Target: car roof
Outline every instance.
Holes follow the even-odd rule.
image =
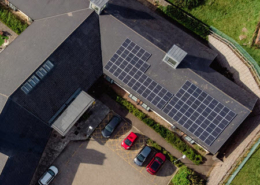
[[[147,155],[151,152],[151,148],[147,146],[145,146],[141,152],[142,155]]]
[[[113,116],[111,120],[109,121],[109,125],[113,127],[114,127],[120,123],[121,118],[118,116]]]
[[[40,181],[42,184],[46,184],[52,177],[53,176],[49,173],[47,172],[49,171],[45,172],[45,173],[40,180]]]
[[[127,139],[130,139],[128,140],[133,141],[138,137],[135,133],[131,132],[127,137]]]

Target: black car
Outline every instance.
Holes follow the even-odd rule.
[[[112,118],[106,126],[102,131],[102,133],[103,137],[108,138],[110,137],[115,129],[119,124],[121,121],[121,117],[117,116],[113,116]]]

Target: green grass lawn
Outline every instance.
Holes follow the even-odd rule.
[[[231,184],[234,185],[246,185],[244,184],[252,185],[256,185],[260,184],[260,147],[258,147],[258,148],[251,157],[240,171]]]
[[[8,38],[7,36],[0,36],[0,46],[2,46],[2,44],[3,44],[5,39],[9,39]]]
[[[244,47],[251,56],[260,64],[260,49],[250,49],[250,46],[252,39],[253,34],[255,30],[260,17],[260,0],[205,0],[205,3],[196,8],[190,10],[184,9],[192,15],[210,26],[214,26],[215,27],[229,36],[236,40],[240,45]],[[239,35],[246,35],[247,37],[246,39],[239,41]],[[249,31],[247,33],[241,31],[244,27]]]

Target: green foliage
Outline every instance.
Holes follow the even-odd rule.
[[[172,183],[175,185],[204,185],[206,184],[205,180],[199,177],[194,171],[190,169],[185,166],[183,166],[183,168],[182,166],[174,177],[173,176]]]
[[[202,163],[202,157],[201,155],[197,153],[187,144],[182,140],[175,134],[163,126],[157,123],[152,119],[148,117],[148,116],[138,109],[131,103],[119,96],[118,95],[115,99],[116,101],[124,107],[130,112],[134,114],[134,115],[153,129],[159,134],[169,143],[174,147],[180,151],[184,154],[192,161],[197,165]],[[114,93],[111,94],[114,96]],[[160,150],[162,149],[157,149]]]
[[[0,45],[1,47],[4,42],[6,38],[7,39],[9,38],[6,36],[1,36],[0,34]]]
[[[190,9],[194,8],[198,6],[204,2],[204,0],[168,0],[169,2],[183,8],[187,8]]]
[[[0,6],[0,20],[4,23],[11,29],[12,29],[15,33],[20,34],[29,26],[25,23],[24,23],[9,11]]]
[[[210,32],[210,28],[199,21],[193,18],[179,8],[175,6],[169,5],[170,6],[162,7],[164,6],[159,6],[159,10],[160,10],[169,17],[178,22],[190,30],[198,35],[202,38],[206,40]]]

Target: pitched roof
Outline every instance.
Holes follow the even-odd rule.
[[[42,63],[47,59],[54,64],[53,68],[27,96],[19,87],[11,97],[12,100],[28,110],[47,124],[51,125],[53,121],[52,117],[63,107],[68,104],[68,101],[79,88],[83,90],[87,91],[98,78],[103,74],[102,65],[99,25],[98,15],[96,13],[92,13],[81,25],[52,52],[45,56],[40,58],[38,59],[39,63],[38,65]],[[30,74],[32,74],[35,70],[34,68]]]
[[[162,47],[157,41],[167,40],[169,34],[173,34],[169,39],[174,38],[171,44],[175,44],[180,39],[180,35],[171,33],[181,31],[177,28],[173,28],[167,21],[157,18],[157,14],[151,13],[136,1],[120,2],[116,1],[117,5],[110,5],[106,12],[113,12],[112,8],[116,8],[116,14],[112,16],[108,14],[100,17],[101,37],[103,64],[104,67],[124,41],[128,38],[152,54],[147,62],[151,65],[145,74],[161,85],[162,85],[172,93],[176,94],[183,84],[188,80],[195,84],[201,89],[227,107],[238,114],[215,141],[211,146],[206,146],[200,139],[176,122],[162,111],[146,100],[126,84],[123,83],[115,77],[108,71],[104,68],[104,73],[110,77],[121,86],[144,102],[167,120],[175,125],[191,137],[198,143],[212,153],[216,153],[220,148],[250,113],[256,103],[257,97],[251,93],[244,90],[209,67],[209,65],[215,58],[216,54],[202,44],[197,41],[187,34],[182,33],[181,40],[178,44],[181,48],[185,48],[188,54],[176,70],[175,70],[162,61],[167,51],[165,46]],[[165,29],[161,28],[162,34],[153,33],[154,29],[154,25],[163,24]],[[148,14],[153,18],[148,21],[136,16],[139,14],[144,15]],[[135,27],[139,24],[139,30]],[[133,28],[132,21],[134,22]]]
[[[50,17],[59,16],[62,14],[66,14],[71,12],[76,13],[74,12],[80,11],[89,7],[89,1],[87,0],[72,0],[74,1],[68,0],[54,0],[56,1],[48,0],[10,0],[10,2],[27,15],[34,20],[42,19],[45,18]]]
[[[8,156],[9,157],[1,174],[0,179],[0,184],[4,185],[8,185],[23,184],[29,185],[32,177],[41,157],[43,151],[49,138],[51,132],[51,128],[42,123],[42,122],[30,113],[15,103],[9,100],[3,112],[0,116],[0,152]]]
[[[0,113],[4,105],[4,104],[9,96],[46,60],[59,46],[72,33],[94,10],[87,9],[70,14],[66,14],[33,22],[15,41],[10,44],[0,56],[0,94],[2,95],[0,99]]]

